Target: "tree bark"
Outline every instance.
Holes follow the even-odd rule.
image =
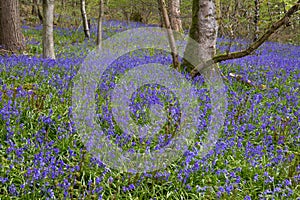
[[[54,44],[53,32],[53,28],[54,8],[54,0],[43,0],[43,13],[44,17],[43,24],[43,42],[42,40],[43,46],[43,56],[44,58],[48,58],[55,59]]]
[[[171,25],[172,29],[176,31],[181,32],[182,30],[182,25],[180,17],[180,0],[169,0],[169,13]]]
[[[85,6],[85,0],[81,0],[81,11],[83,23],[83,25],[85,36],[86,38],[90,38],[90,35],[88,22]]]
[[[72,0],[72,10],[73,8],[72,14],[74,21],[74,26],[77,27],[78,25],[77,17],[76,16],[77,4],[77,0]]]
[[[39,19],[42,24],[43,21],[43,17],[40,11],[39,6],[38,0],[33,0],[32,10],[32,14],[36,16],[38,16]]]
[[[100,3],[99,8],[99,13],[98,24],[97,39],[97,45],[98,49],[101,49],[102,43],[102,24],[104,12],[104,0],[100,0],[99,5]]]
[[[163,20],[164,20],[164,24],[168,32],[169,46],[170,44],[172,58],[173,62],[173,67],[178,70],[180,69],[180,66],[178,54],[175,40],[174,36],[169,19],[169,17],[167,11],[166,4],[164,0],[159,0],[159,4],[161,8]]]
[[[164,26],[164,22],[162,14],[162,10],[160,0],[157,0],[158,6],[158,11],[160,23],[160,27],[163,28]]]
[[[202,60],[202,61],[199,66],[193,69],[190,67],[187,68],[187,70],[192,75],[190,76],[195,77],[200,74],[198,70],[211,67],[213,64],[232,59],[235,59],[244,57],[250,54],[263,44],[272,34],[282,26],[288,24],[291,17],[295,13],[300,10],[300,0],[298,0],[296,4],[289,9],[281,19],[274,23],[272,25],[263,35],[254,42],[253,43],[249,45],[249,47],[244,50],[235,52],[218,55],[214,56],[209,60]],[[196,26],[192,24],[192,27],[196,27],[196,31],[191,29],[190,34],[191,35],[195,34],[196,36],[199,35],[203,35],[203,33],[199,32],[197,32],[197,26]],[[198,51],[202,50],[203,52],[203,49],[195,47],[190,47],[190,51],[187,44],[186,52],[191,53],[191,50]],[[197,4],[195,5],[193,4],[193,11],[194,9],[194,5],[195,7],[196,6],[195,10],[198,10],[199,8]],[[203,41],[202,40],[197,40],[202,47],[201,43]],[[201,53],[198,52],[200,56],[198,57],[201,58]],[[193,17],[192,23],[194,23],[194,19]],[[199,36],[197,37],[201,38],[203,37]],[[205,25],[205,21],[201,22],[204,23]],[[197,3],[196,0],[193,1]],[[198,38],[196,37],[195,41]],[[200,28],[201,27],[201,23],[200,24]]]
[[[38,11],[37,10],[37,0],[33,0],[32,5],[32,12],[31,10],[32,15],[37,15]]]
[[[21,31],[20,15],[19,8],[19,1],[17,0],[0,0],[0,48],[2,48],[11,51],[16,51],[24,49],[24,39],[23,35]]]
[[[255,28],[254,33],[254,39],[252,40],[256,41],[258,39],[259,33],[259,26],[258,24],[260,16],[259,14],[260,8],[260,4],[259,0],[254,0],[255,8],[254,24]]]
[[[214,2],[210,0],[193,0],[192,13],[192,22],[190,30],[189,37],[197,42],[197,44],[189,40],[184,53],[184,57],[187,58],[192,56],[192,59],[198,58],[199,64],[207,61],[212,59],[216,52],[216,46],[218,26],[216,19],[216,15],[215,6]],[[186,69],[189,73],[194,67],[194,66],[190,64],[187,60],[184,60],[183,65]],[[201,66],[200,68],[197,70],[201,70]]]

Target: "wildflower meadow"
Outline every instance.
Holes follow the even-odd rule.
[[[197,119],[197,132],[194,139],[194,144],[188,147],[179,158],[164,168],[153,171],[137,173],[121,172],[109,166],[90,152],[82,139],[73,117],[72,90],[74,80],[87,55],[95,49],[95,41],[83,39],[82,29],[55,27],[56,60],[41,58],[41,26],[23,26],[23,33],[27,40],[28,51],[24,55],[2,54],[0,58],[0,199],[158,199],[296,199],[300,197],[300,56],[300,46],[271,42],[266,42],[254,53],[243,58],[221,62],[220,65],[228,101],[224,124],[220,130],[220,134],[215,146],[203,156],[200,152],[202,139],[208,129],[212,106],[204,78],[200,76],[193,79],[187,75],[182,75],[195,89],[194,97],[199,103],[199,115]],[[176,95],[166,88],[158,85],[149,85],[134,93],[131,100],[131,118],[139,124],[146,124],[150,121],[149,112],[152,107],[147,105],[158,105],[162,108],[172,108],[174,112],[170,114],[171,131],[166,133],[167,124],[161,124],[161,133],[164,137],[156,136],[151,139],[145,137],[135,138],[126,135],[111,115],[107,91],[112,90],[123,73],[140,65],[156,63],[172,66],[172,57],[168,52],[152,49],[146,49],[125,54],[114,61],[107,72],[108,77],[99,84],[96,97],[98,122],[109,138],[125,150],[134,151],[141,149],[158,149],[171,141],[176,133],[180,110]],[[139,23],[108,20],[103,23],[104,40],[123,31],[135,28],[152,26]],[[218,38],[218,51],[223,52],[228,48],[229,40],[225,38]],[[231,49],[241,49],[247,41],[240,39],[233,42]],[[93,37],[96,33],[96,27],[93,23],[90,30]],[[158,77],[163,74],[154,74]]]

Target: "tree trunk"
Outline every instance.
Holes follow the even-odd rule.
[[[255,8],[254,24],[255,28],[254,33],[254,39],[252,40],[256,41],[258,39],[259,33],[259,26],[258,24],[260,16],[259,15],[260,8],[260,4],[259,0],[254,0]]]
[[[40,11],[39,6],[38,0],[33,0],[32,10],[32,14],[35,16],[39,16],[38,17],[41,23],[43,22],[43,17]]]
[[[100,0],[99,5],[100,3],[99,8],[99,13],[98,24],[97,39],[97,43],[98,49],[101,49],[102,43],[102,24],[104,12],[104,0]]]
[[[158,11],[160,23],[160,27],[163,28],[164,26],[163,18],[162,14],[162,10],[160,0],[157,0],[158,6]]]
[[[81,11],[83,23],[83,25],[85,36],[86,38],[90,38],[90,35],[88,22],[85,6],[85,0],[81,0]]]
[[[169,19],[169,17],[167,11],[166,5],[164,0],[159,0],[159,5],[161,9],[162,13],[163,21],[164,19],[164,24],[168,32],[169,46],[170,44],[172,58],[173,62],[173,67],[178,70],[180,69],[180,66],[178,54],[176,46],[175,40],[171,26]]]
[[[33,16],[34,14],[34,16],[38,14],[37,7],[37,0],[33,0],[32,5],[32,11],[31,12]]]
[[[171,25],[172,29],[179,32],[182,31],[182,25],[180,17],[180,0],[169,0],[169,13]]]
[[[73,9],[72,14],[74,21],[74,26],[77,27],[78,25],[76,13],[77,7],[77,0],[72,0],[72,11]]]
[[[43,56],[44,58],[48,58],[55,59],[54,44],[53,31],[53,27],[54,9],[54,0],[43,0],[43,13],[44,17],[43,24]]]
[[[203,52],[212,52],[205,50],[205,47],[210,46],[206,44],[201,45],[203,40],[197,40],[201,43],[197,46],[192,46],[189,42],[186,48],[185,57],[193,54],[193,58],[196,58],[192,51],[195,51],[199,55],[198,57],[202,64],[200,69],[194,69],[190,72],[191,68],[186,69],[191,73],[191,77],[196,77],[203,68],[207,68],[212,67],[212,65],[223,61],[240,58],[244,57],[249,55],[262,45],[265,41],[281,27],[289,24],[291,17],[300,10],[300,0],[298,0],[285,14],[283,17],[269,26],[270,28],[265,31],[257,40],[249,45],[246,49],[239,51],[234,52],[230,52],[223,54],[213,56],[210,60],[203,60],[201,56],[203,56]],[[195,34],[195,40],[201,38],[205,40],[205,32],[209,35],[209,31],[204,29],[204,32],[196,32],[198,30],[202,30],[195,25],[196,24],[191,24],[196,30],[190,31],[190,35]],[[205,24],[207,25],[210,24],[210,20],[208,18],[206,21],[200,20],[203,23],[199,23],[200,27]],[[195,10],[198,10],[199,8],[198,4],[195,4]],[[204,2],[208,0],[204,0],[202,1]],[[203,6],[199,7],[203,9]],[[207,42],[210,40],[208,38]],[[215,44],[214,42],[210,44]],[[192,19],[192,23],[194,22]],[[194,11],[194,4],[193,8]],[[187,61],[184,62],[188,63]],[[192,65],[187,65],[190,66]]]
[[[210,0],[193,0],[192,15],[193,16],[189,36],[198,43],[192,42],[188,42],[184,53],[186,58],[192,56],[193,58],[197,58],[200,62],[205,62],[212,59],[216,52],[216,46],[218,26],[216,19],[216,14],[214,1]],[[184,59],[183,66],[190,72],[194,67]]]
[[[19,10],[19,1],[17,0],[0,0],[0,48],[3,48],[10,51],[15,51],[24,49],[24,38],[22,33],[21,30],[20,15]]]
[[[220,130],[223,125],[225,119],[225,115],[227,107],[226,94],[225,87],[222,81],[221,73],[217,64],[212,62],[208,66],[210,67],[205,66],[207,62],[212,60],[215,55],[216,51],[216,47],[218,26],[216,16],[216,11],[215,4],[214,0],[193,0],[192,15],[192,23],[190,31],[190,40],[189,40],[184,53],[184,57],[188,59],[192,59],[191,62],[196,66],[197,72],[200,72],[204,77],[207,84],[210,95],[212,105],[211,109],[212,113],[208,128],[208,132],[214,133],[208,136],[206,143],[203,147],[205,151],[212,148],[215,144],[218,139],[217,134]],[[191,67],[190,70],[191,70],[195,67]],[[194,73],[191,73],[192,78]]]

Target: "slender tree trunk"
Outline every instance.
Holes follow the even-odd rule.
[[[14,51],[21,50],[24,48],[24,38],[22,33],[21,30],[20,15],[19,10],[19,1],[17,0],[0,0],[0,47],[10,51]]]
[[[44,17],[43,24],[43,56],[44,58],[48,58],[55,59],[54,44],[53,31],[53,27],[54,9],[54,0],[43,0],[43,13]]]
[[[212,59],[216,52],[216,46],[218,26],[216,19],[216,14],[214,1],[210,0],[193,0],[192,15],[193,16],[189,36],[198,43],[196,45],[195,42],[188,42],[184,53],[186,58],[190,56],[199,59],[200,63],[205,62]],[[183,66],[190,72],[194,67],[184,59]]]
[[[38,16],[39,19],[42,24],[43,21],[43,17],[40,10],[38,0],[33,0],[32,13],[33,15]]]
[[[98,24],[97,39],[97,43],[98,49],[101,49],[102,43],[102,24],[104,12],[104,0],[100,0],[99,5],[100,3],[99,8],[99,13]]]
[[[74,21],[74,26],[76,27],[78,25],[76,13],[77,7],[77,0],[72,0],[72,10],[73,8],[72,14]]]
[[[88,22],[85,6],[85,0],[81,0],[81,11],[83,23],[83,25],[85,36],[86,38],[90,38],[90,35]]]
[[[171,52],[173,63],[173,67],[178,70],[180,69],[180,66],[178,54],[176,46],[175,40],[171,26],[169,19],[169,17],[167,11],[166,5],[164,0],[159,0],[159,4],[161,8],[165,26],[167,29],[168,33],[168,37],[171,50]]]
[[[258,38],[259,34],[259,26],[258,24],[260,16],[259,14],[260,8],[260,4],[259,0],[254,0],[255,8],[254,24],[255,28],[254,33],[254,40],[255,42]]]
[[[33,0],[32,3],[32,12],[31,10],[32,15],[37,15],[38,11],[37,10],[37,0]]]
[[[162,10],[160,0],[157,0],[158,6],[158,11],[160,23],[160,27],[163,28],[164,26],[164,22],[162,14]]]
[[[171,25],[172,29],[179,32],[182,31],[182,25],[180,17],[180,0],[169,0],[169,12]]]

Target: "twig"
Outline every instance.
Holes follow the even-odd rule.
[[[249,86],[257,88],[263,90],[267,89],[266,85],[262,84],[257,85],[255,84],[254,83],[254,82],[248,79],[245,79],[242,75],[233,73],[229,73],[229,76],[236,79],[238,81]]]

